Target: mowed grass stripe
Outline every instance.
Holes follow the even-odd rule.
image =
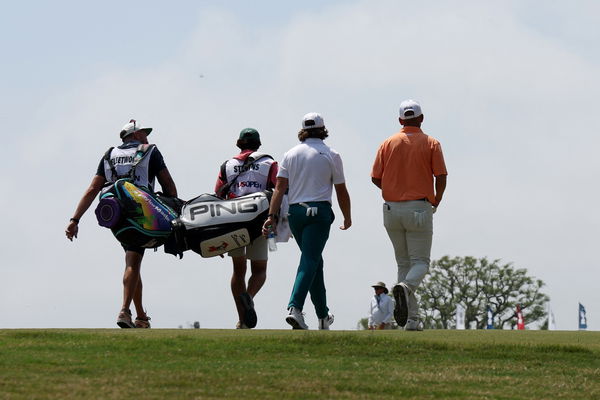
[[[433,331],[417,332],[389,331],[312,331],[154,330],[0,330],[0,398],[125,398],[133,396],[147,399],[174,398],[320,399],[335,398],[355,399],[376,397],[418,399],[448,398],[475,399],[589,399],[600,398],[600,332],[496,331]]]

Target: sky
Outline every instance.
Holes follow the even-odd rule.
[[[110,231],[97,225],[92,206],[81,220],[78,239],[70,243],[63,232],[107,147],[119,145],[118,131],[131,117],[155,129],[149,139],[159,146],[183,200],[212,191],[220,164],[238,151],[234,144],[241,129],[252,126],[261,132],[262,150],[280,159],[295,143],[303,114],[321,112],[331,135],[325,142],[341,153],[352,203],[353,225],[348,231],[337,230],[342,216],[334,199],[336,218],[324,256],[329,306],[336,319],[331,329],[355,329],[360,318],[366,317],[374,282],[395,283],[396,271],[392,248],[382,224],[380,191],[370,182],[370,169],[379,144],[398,130],[398,105],[409,97],[421,102],[425,118],[422,130],[441,141],[449,173],[447,192],[434,218],[433,260],[446,255],[484,257],[509,262],[544,281],[559,330],[577,330],[578,302],[586,306],[589,330],[600,330],[600,267],[597,255],[600,217],[595,201],[600,195],[595,179],[600,168],[598,107],[600,50],[600,4],[594,1],[445,1],[416,3],[402,0],[305,2],[136,1],[91,3],[59,0],[53,3],[6,3],[0,16],[0,44],[4,61],[0,65],[0,123],[4,155],[0,161],[4,229],[0,234],[0,328],[114,328],[122,297],[123,252]],[[145,305],[155,328],[175,328],[199,321],[202,328],[233,328],[238,321],[229,287],[232,266],[229,258],[205,258],[188,251],[181,261],[159,250],[146,252],[142,270]],[[300,253],[292,241],[270,254],[267,282],[255,299],[259,329],[287,329],[286,309]],[[306,321],[311,328],[318,327],[314,310],[307,300]]]

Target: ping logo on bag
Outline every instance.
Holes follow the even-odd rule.
[[[191,221],[194,221],[197,216],[204,214],[210,214],[211,217],[219,217],[224,214],[234,215],[238,213],[253,213],[258,211],[258,205],[252,200],[246,200],[246,201],[214,203],[202,204],[195,206],[189,208],[189,216]]]
[[[183,208],[180,219],[188,229],[192,229],[204,226],[211,226],[217,224],[222,224],[246,221],[250,221],[269,209],[269,201],[266,195],[262,191],[257,193],[228,200],[224,200],[217,198],[202,196],[187,203]]]

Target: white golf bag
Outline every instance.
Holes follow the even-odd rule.
[[[271,191],[258,192],[232,199],[223,199],[211,194],[203,194],[185,203],[179,217],[172,222],[173,230],[173,240],[165,246],[165,252],[172,254],[181,254],[187,250],[191,250],[199,254],[203,257],[212,257],[247,245],[261,235],[262,226],[268,214]]]

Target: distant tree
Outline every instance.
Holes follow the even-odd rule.
[[[541,320],[546,317],[545,304],[549,299],[547,295],[543,294],[540,290],[544,285],[543,281],[529,276],[526,269],[515,269],[511,263],[500,264],[500,260],[489,261],[487,258],[461,257],[451,258],[446,256],[432,262],[430,271],[420,287],[421,307],[425,314],[424,325],[429,328],[441,328],[446,329],[455,327],[456,304],[462,304],[465,308],[465,324],[468,329],[473,322],[478,330],[487,327],[487,307],[490,306],[494,315],[494,327],[498,329],[513,328],[516,324],[516,305],[520,304],[526,324],[530,324]]]
[[[357,330],[367,330],[368,328],[368,318],[361,318],[358,323],[357,326]]]

